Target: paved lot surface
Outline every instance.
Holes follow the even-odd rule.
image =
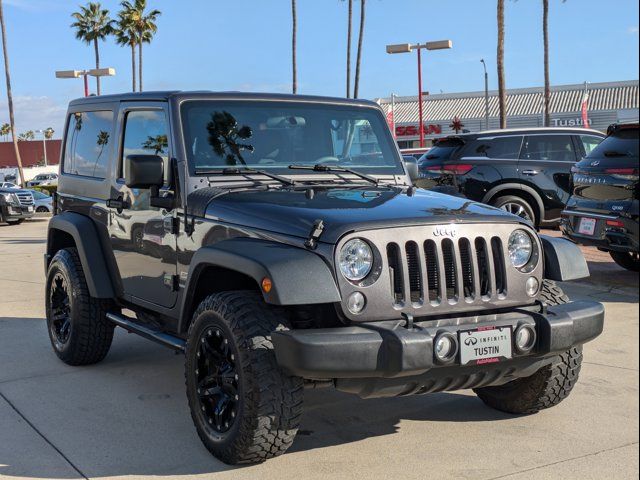
[[[594,278],[581,284],[564,285],[573,298],[593,298],[607,303],[605,334],[585,347],[585,360],[580,381],[571,397],[558,407],[533,416],[512,417],[488,409],[469,391],[397,399],[363,400],[327,389],[306,392],[306,407],[301,430],[292,449],[286,455],[258,466],[231,468],[211,457],[198,440],[191,422],[184,393],[182,356],[119,330],[108,358],[98,366],[69,368],[56,359],[49,345],[44,322],[42,255],[45,244],[46,218],[11,227],[0,225],[0,478],[168,478],[197,477],[223,479],[431,478],[492,479],[613,479],[638,478],[638,277],[615,266],[606,255],[586,250]]]

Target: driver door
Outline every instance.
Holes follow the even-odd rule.
[[[123,201],[124,208],[109,208],[109,232],[112,247],[122,282],[125,295],[133,297],[132,302],[138,300],[169,308],[175,304],[177,296],[175,289],[175,277],[177,268],[176,239],[172,229],[174,212],[150,206],[150,189],[127,188],[123,177],[124,165],[127,155],[138,154],[155,154],[164,159],[165,180],[163,190],[171,189],[169,162],[171,147],[168,142],[168,115],[165,104],[144,103],[144,106],[137,104],[123,104],[120,112],[121,124],[123,128],[121,135],[121,147],[119,153],[119,178],[112,187],[111,199]]]

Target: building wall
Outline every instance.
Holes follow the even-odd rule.
[[[44,162],[44,147],[42,139],[32,141],[22,141],[18,142],[23,167],[29,167],[37,165]],[[17,167],[17,162],[14,151],[13,142],[0,142],[0,167]],[[56,165],[59,163],[61,148],[61,140],[46,140],[47,165]]]

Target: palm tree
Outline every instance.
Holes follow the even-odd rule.
[[[364,32],[365,18],[366,0],[361,0],[360,20],[359,33],[357,52],[356,65],[354,85],[354,93],[353,97],[358,99],[361,60],[363,39]]]
[[[130,10],[126,10],[119,11],[115,34],[116,42],[120,45],[125,46],[129,46],[131,50],[132,85],[132,91],[136,92],[136,47],[138,43],[138,37]]]
[[[9,123],[5,123],[0,126],[0,136],[1,134],[4,138],[4,141],[8,141],[7,140],[8,135],[11,133],[11,127]]]
[[[23,141],[30,141],[34,139],[35,138],[35,134],[33,130],[29,130],[25,132],[20,134],[19,133],[18,140]]]
[[[297,19],[296,4],[296,0],[291,0],[292,20],[292,93],[295,94],[297,93],[297,67],[296,54],[297,32]]]
[[[43,131],[44,138],[47,140],[51,140],[52,139],[55,132],[53,128],[51,127],[49,127]]]
[[[499,99],[499,106],[500,128],[505,129],[507,126],[506,97],[504,67],[504,0],[498,0],[497,5],[497,25],[498,31],[497,54],[498,93]]]
[[[0,0],[0,26],[2,41],[5,72],[6,81],[10,131],[13,143],[15,156],[17,161],[20,180],[20,184],[24,187],[25,183],[24,174],[19,149],[15,132],[15,128],[13,104],[10,73],[5,25],[2,0]]]
[[[114,29],[113,24],[113,20],[110,19],[108,10],[102,8],[100,3],[89,2],[86,6],[80,6],[80,12],[73,13],[72,16],[75,20],[70,26],[76,29],[76,38],[89,44],[93,43],[95,52],[96,68],[100,68],[100,59],[98,42],[105,39],[108,35],[112,34]],[[100,81],[100,77],[96,76],[97,95],[101,95]]]
[[[351,68],[350,64],[351,60],[351,51],[352,29],[353,5],[353,0],[348,0],[348,18],[347,41],[347,48],[346,71],[346,97],[349,98],[351,94]]]
[[[133,0],[133,2],[126,0],[121,3],[123,10],[130,19],[132,23],[133,30],[137,34],[138,56],[138,67],[139,91],[143,91],[143,43],[150,43],[157,30],[156,20],[161,14],[160,10],[154,9],[147,13],[145,11],[147,4],[146,0]]]

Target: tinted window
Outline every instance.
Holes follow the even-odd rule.
[[[533,160],[571,162],[576,161],[571,135],[537,135],[526,137],[525,138],[520,159]]]
[[[461,153],[462,157],[466,156],[471,157],[487,157],[501,159],[514,159],[518,158],[522,141],[522,136],[509,136],[507,137],[480,138],[467,144]]]
[[[587,135],[581,135],[580,137],[585,153],[585,155],[589,155],[593,150],[598,145],[602,142],[603,138]]]
[[[438,145],[433,147],[419,158],[420,163],[424,161],[433,160],[448,160],[451,156],[459,147],[459,145],[453,146],[440,146]]]
[[[634,157],[637,159],[639,155],[639,128],[625,128],[606,138],[589,154],[587,158],[617,158],[621,159],[627,157]]]
[[[113,111],[94,111],[92,112],[80,112],[72,114],[68,126],[63,164],[63,172],[70,174],[102,178],[106,178],[109,159]]]
[[[169,173],[168,162],[168,142],[166,117],[163,110],[137,110],[126,113],[125,128],[122,157],[123,161],[128,155],[139,154],[148,154],[160,156],[164,162],[165,182]]]
[[[235,165],[242,165],[291,173],[287,166],[294,164],[314,165],[320,162],[357,169],[363,169],[373,173],[398,173],[402,171],[393,141],[384,118],[379,111],[359,107],[288,102],[240,102],[196,101],[183,103],[181,113],[188,158],[191,164],[201,173]]]

